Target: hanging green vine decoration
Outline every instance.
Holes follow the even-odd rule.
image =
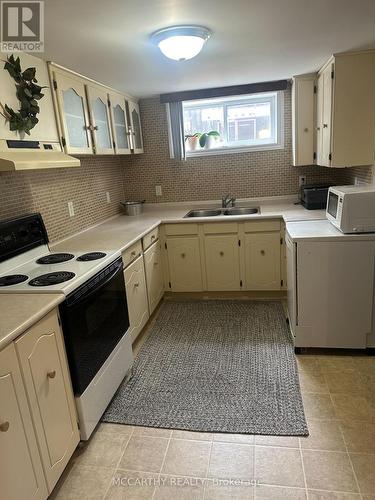
[[[5,104],[3,108],[5,118],[9,121],[11,131],[23,132],[30,135],[30,131],[38,122],[37,114],[40,110],[38,102],[45,95],[41,92],[44,87],[37,85],[36,72],[36,67],[31,67],[22,72],[19,56],[15,59],[13,55],[9,55],[3,69],[8,71],[10,75],[16,82],[16,95],[21,104],[20,108],[17,112]]]

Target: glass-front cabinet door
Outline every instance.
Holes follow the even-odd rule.
[[[123,95],[115,93],[110,93],[109,96],[112,130],[115,152],[117,154],[131,154],[129,126],[126,111],[125,99]]]
[[[100,154],[114,154],[114,146],[110,122],[110,116],[108,102],[108,94],[106,89],[99,86],[88,84],[86,88],[89,106],[90,116],[91,120],[95,153]]]
[[[129,114],[131,131],[132,135],[132,149],[135,154],[144,153],[143,147],[143,143],[141,123],[139,107],[138,103],[129,100],[128,103]]]
[[[67,153],[80,154],[93,154],[89,120],[84,81],[56,68],[53,72],[54,87],[56,92],[57,104],[59,109],[60,123],[61,141],[64,148]]]

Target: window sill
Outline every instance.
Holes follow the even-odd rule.
[[[205,156],[232,154],[254,152],[280,150],[284,149],[284,144],[274,144],[276,145],[255,146],[251,147],[225,148],[209,149],[205,150],[203,149],[195,151],[186,151],[186,158],[191,158]]]

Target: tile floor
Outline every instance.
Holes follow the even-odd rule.
[[[57,500],[75,499],[136,500],[241,500],[245,499],[328,500],[375,500],[375,357],[301,355],[297,357],[301,386],[310,433],[308,438],[213,434],[126,426],[110,424],[101,424],[89,442],[78,449],[51,497]]]

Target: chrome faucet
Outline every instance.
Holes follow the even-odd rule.
[[[222,198],[222,208],[234,207],[236,199],[237,198],[231,197],[229,194],[223,197]]]

